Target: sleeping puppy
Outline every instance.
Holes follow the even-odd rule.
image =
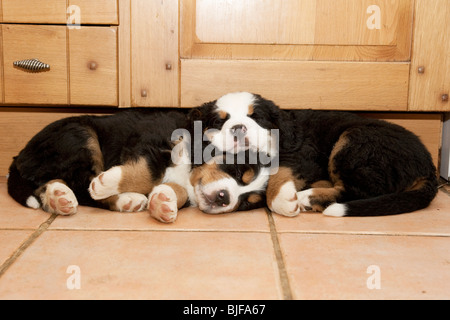
[[[148,208],[152,216],[162,222],[175,222],[178,209],[187,205],[198,205],[201,210],[210,213],[221,213],[261,206],[265,202],[263,194],[268,178],[258,165],[222,164],[218,161],[191,165],[186,142],[178,139],[172,140],[175,129],[190,128],[188,113],[180,111],[166,112],[127,110],[111,116],[86,116],[66,118],[52,123],[32,138],[11,164],[8,181],[8,192],[16,201],[25,206],[37,209],[42,207],[46,212],[64,215],[76,214],[78,205],[85,205],[125,212],[137,212]],[[177,155],[182,161],[173,162],[175,146]]]
[[[302,211],[310,210],[319,211],[328,216],[375,216],[401,214],[418,210],[427,207],[436,195],[438,185],[435,167],[430,154],[416,135],[401,127],[384,121],[365,119],[351,113],[343,112],[300,110],[291,111],[279,109],[273,102],[251,93],[241,92],[226,95],[215,101],[204,104],[197,120],[203,121],[205,126],[216,130],[208,136],[211,142],[223,151],[234,152],[245,150],[258,150],[269,153],[271,157],[279,156],[279,167],[277,172],[270,177],[267,188],[267,205],[273,211],[286,216],[296,216]],[[279,144],[277,144],[273,133],[279,130]]]

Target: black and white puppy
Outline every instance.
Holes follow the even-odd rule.
[[[126,110],[110,116],[85,116],[62,119],[49,125],[33,137],[11,164],[8,182],[8,192],[18,202],[25,206],[37,209],[42,207],[47,212],[64,215],[76,214],[78,205],[101,207],[116,211],[131,212],[141,211],[148,208],[153,217],[165,223],[175,221],[179,209],[187,205],[196,206],[208,213],[222,213],[249,209],[262,206],[265,202],[264,191],[269,177],[258,165],[240,164],[223,164],[218,161],[192,165],[188,148],[193,145],[172,136],[174,131],[191,127],[188,113],[180,111],[163,112],[134,110]]]
[[[243,150],[259,150],[279,157],[279,169],[270,177],[267,188],[267,205],[273,211],[286,216],[297,216],[301,211],[313,209],[329,216],[370,216],[391,215],[411,212],[427,207],[436,195],[438,186],[436,170],[429,152],[417,136],[402,127],[384,121],[365,119],[351,113],[343,112],[303,110],[281,110],[271,101],[264,99],[260,95],[243,92],[227,94],[217,100],[203,105],[200,119],[209,128],[215,128],[213,134],[208,135],[211,142],[223,151],[236,152]],[[273,134],[278,129],[279,143]]]

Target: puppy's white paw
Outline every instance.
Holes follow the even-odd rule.
[[[280,189],[278,194],[269,206],[272,211],[285,216],[292,217],[297,216],[300,212],[300,208],[298,204],[297,192],[294,184],[291,180],[283,185]]]
[[[41,200],[43,204],[43,208],[46,212],[62,215],[74,215],[77,211],[78,203],[75,195],[71,189],[66,185],[62,183],[58,182],[54,182],[47,184],[45,193],[41,193]]]
[[[138,193],[123,193],[118,195],[118,199],[116,203],[116,207],[118,211],[123,212],[138,212],[142,211],[146,208],[148,200],[146,196]]]
[[[121,180],[122,174],[122,169],[119,167],[113,167],[107,171],[102,173],[91,181],[89,188],[89,192],[91,196],[94,200],[101,200],[119,194],[119,184]]]
[[[154,218],[164,223],[171,223],[175,221],[177,217],[178,208],[177,207],[177,197],[175,191],[169,186],[163,184],[155,187],[149,196],[149,204],[148,204],[150,215]]]
[[[307,211],[311,210],[311,206],[310,197],[313,193],[313,189],[306,189],[308,190],[304,190],[297,193],[298,201],[301,211]]]

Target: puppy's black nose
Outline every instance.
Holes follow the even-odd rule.
[[[221,190],[217,192],[215,201],[214,201],[217,206],[220,206],[225,207],[230,204],[230,196],[228,191],[226,190]]]
[[[238,124],[240,125],[236,125],[231,128],[231,133],[234,137],[235,142],[236,141],[239,140],[245,136],[247,131],[247,127],[244,125]]]

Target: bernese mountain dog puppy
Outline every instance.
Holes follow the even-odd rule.
[[[204,104],[197,120],[203,121],[206,127],[217,129],[208,137],[212,143],[223,151],[234,152],[245,150],[257,150],[266,152],[273,158],[278,157],[279,165],[277,172],[271,175],[267,187],[267,205],[274,212],[287,216],[296,216],[302,211],[315,210],[329,216],[370,216],[393,215],[415,211],[427,207],[437,194],[438,184],[436,170],[429,152],[416,135],[400,126],[379,120],[365,119],[348,112],[302,110],[281,110],[272,102],[258,95],[245,92],[239,92],[226,95],[217,100]]]
[[[183,140],[184,136],[174,135],[177,130],[187,131],[192,128],[188,112],[178,111],[163,112],[133,109],[106,116],[85,116],[65,118],[50,124],[32,138],[10,165],[8,183],[8,192],[16,201],[25,206],[37,209],[42,207],[46,212],[63,215],[76,214],[78,205],[94,206],[122,212],[137,212],[148,208],[152,217],[164,223],[176,221],[178,209],[188,205],[197,206],[206,213],[223,213],[260,207],[265,204],[264,191],[269,177],[264,168],[256,164],[216,161],[225,155],[218,155],[206,162],[193,164],[191,150],[193,143]]]

